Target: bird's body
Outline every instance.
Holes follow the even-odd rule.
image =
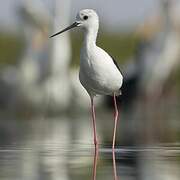
[[[81,84],[82,84],[89,94],[90,96],[94,96],[98,94],[101,95],[113,95],[114,92],[117,95],[121,94],[120,93],[120,89],[122,85],[122,76],[119,70],[114,63],[114,62],[111,56],[102,49],[96,45],[96,41],[99,25],[99,20],[97,15],[96,12],[90,9],[87,9],[80,11],[77,16],[77,19],[83,19],[84,15],[88,17],[89,23],[85,24],[84,29],[83,27],[84,36],[84,40],[83,45],[81,49],[80,60],[80,71],[79,76]]]
[[[119,69],[111,56],[102,49],[96,45],[96,40],[98,32],[99,26],[99,19],[97,14],[94,10],[90,9],[85,9],[78,12],[75,23],[61,31],[51,36],[52,37],[53,37],[72,28],[77,27],[82,27],[82,28],[84,35],[84,39],[80,55],[80,70],[79,77],[80,81],[83,86],[87,91],[91,98],[92,98],[96,95],[120,95],[121,93],[120,87],[122,86],[123,78]]]
[[[89,49],[85,46],[86,47],[82,47],[80,58],[80,67],[79,78],[81,83],[87,91],[88,92],[90,96],[101,95],[113,95],[113,93],[117,93],[115,94],[118,95],[121,93],[120,89],[122,85],[122,76],[120,72],[114,63],[111,57],[102,49],[95,45],[94,45]]]
[[[84,35],[84,39],[81,50],[80,57],[80,67],[79,78],[82,85],[85,88],[89,95],[91,100],[91,107],[93,127],[94,137],[94,142],[96,151],[95,152],[97,155],[98,143],[96,131],[96,123],[94,103],[94,96],[99,95],[112,95],[114,100],[115,112],[114,121],[113,142],[112,146],[113,152],[113,167],[115,167],[115,155],[114,151],[116,130],[118,117],[118,110],[116,102],[116,96],[121,95],[121,87],[123,82],[123,78],[119,68],[117,64],[113,58],[107,53],[102,49],[96,45],[96,40],[98,32],[99,26],[99,20],[98,16],[94,10],[90,9],[86,9],[79,11],[76,17],[76,21],[72,25],[57,33],[50,37],[53,37],[75,27],[81,27],[83,31]],[[93,180],[95,180],[96,169],[94,168],[93,174]],[[115,176],[115,180],[117,179],[116,168],[114,168]],[[96,168],[96,158],[95,160],[95,166]]]

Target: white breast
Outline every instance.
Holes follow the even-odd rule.
[[[118,93],[122,85],[123,78],[120,72],[117,68],[112,59],[105,51],[100,48],[96,46],[95,47],[90,49],[89,51],[84,49],[81,50],[80,67],[80,72],[79,76],[81,84],[82,84],[89,94],[94,94],[92,95],[101,94],[106,94],[104,95],[113,94],[114,92]]]

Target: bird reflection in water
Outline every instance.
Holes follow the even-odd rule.
[[[97,164],[98,156],[99,153],[98,152],[98,147],[95,147],[94,156],[93,169],[93,180],[96,180]]]
[[[113,164],[113,168],[114,180],[118,180],[116,168],[116,162],[115,151],[116,150],[112,149],[112,154]]]
[[[116,96],[121,95],[121,89],[123,81],[123,77],[119,68],[115,60],[106,52],[102,49],[96,45],[96,39],[98,34],[99,24],[99,18],[97,14],[94,10],[90,9],[83,9],[77,13],[76,19],[74,23],[66,28],[50,36],[51,39],[56,36],[73,28],[79,27],[83,30],[84,34],[84,38],[83,43],[81,50],[80,57],[80,66],[79,79],[82,85],[86,90],[89,95],[91,102],[91,108],[93,128],[94,139],[95,151],[94,161],[93,174],[93,180],[97,179],[96,178],[96,174],[98,154],[98,142],[96,130],[96,122],[94,102],[94,97],[97,95],[108,95],[113,96],[115,111],[114,119],[113,142],[112,146],[113,158],[114,173],[115,178],[113,179],[117,180],[116,170],[115,165],[115,152],[114,152],[116,132],[118,116],[118,110],[116,102]]]
[[[92,177],[93,180],[96,180],[97,168],[97,163],[99,155],[99,153],[98,149],[99,151],[98,147],[95,147],[94,154],[93,168]],[[116,150],[112,149],[112,153],[113,167],[113,172],[114,180],[118,180],[117,172],[116,168],[117,170],[116,164],[116,160],[115,151]]]

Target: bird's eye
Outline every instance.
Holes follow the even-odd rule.
[[[85,20],[89,19],[87,18],[89,17],[85,15],[83,18]]]

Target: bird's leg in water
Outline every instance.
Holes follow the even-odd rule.
[[[97,167],[98,153],[98,142],[96,130],[96,119],[95,115],[94,100],[92,96],[91,99],[91,110],[92,116],[93,126],[94,140],[95,149],[94,156],[93,171],[93,180],[96,180],[96,171]]]
[[[114,117],[114,124],[113,137],[113,141],[112,148],[113,150],[115,146],[116,132],[117,127],[118,115],[119,115],[118,110],[116,99],[115,92],[113,96],[114,100],[114,106],[115,110]]]
[[[117,106],[115,92],[113,96],[114,100],[114,106],[115,110],[114,117],[114,123],[113,138],[112,150],[113,164],[114,178],[114,180],[117,180],[116,164],[115,157],[115,146],[116,132],[117,127],[118,115],[119,114],[118,111],[118,107]]]
[[[96,180],[96,175],[97,167],[98,153],[98,147],[95,147],[94,157],[93,168],[93,180]]]

